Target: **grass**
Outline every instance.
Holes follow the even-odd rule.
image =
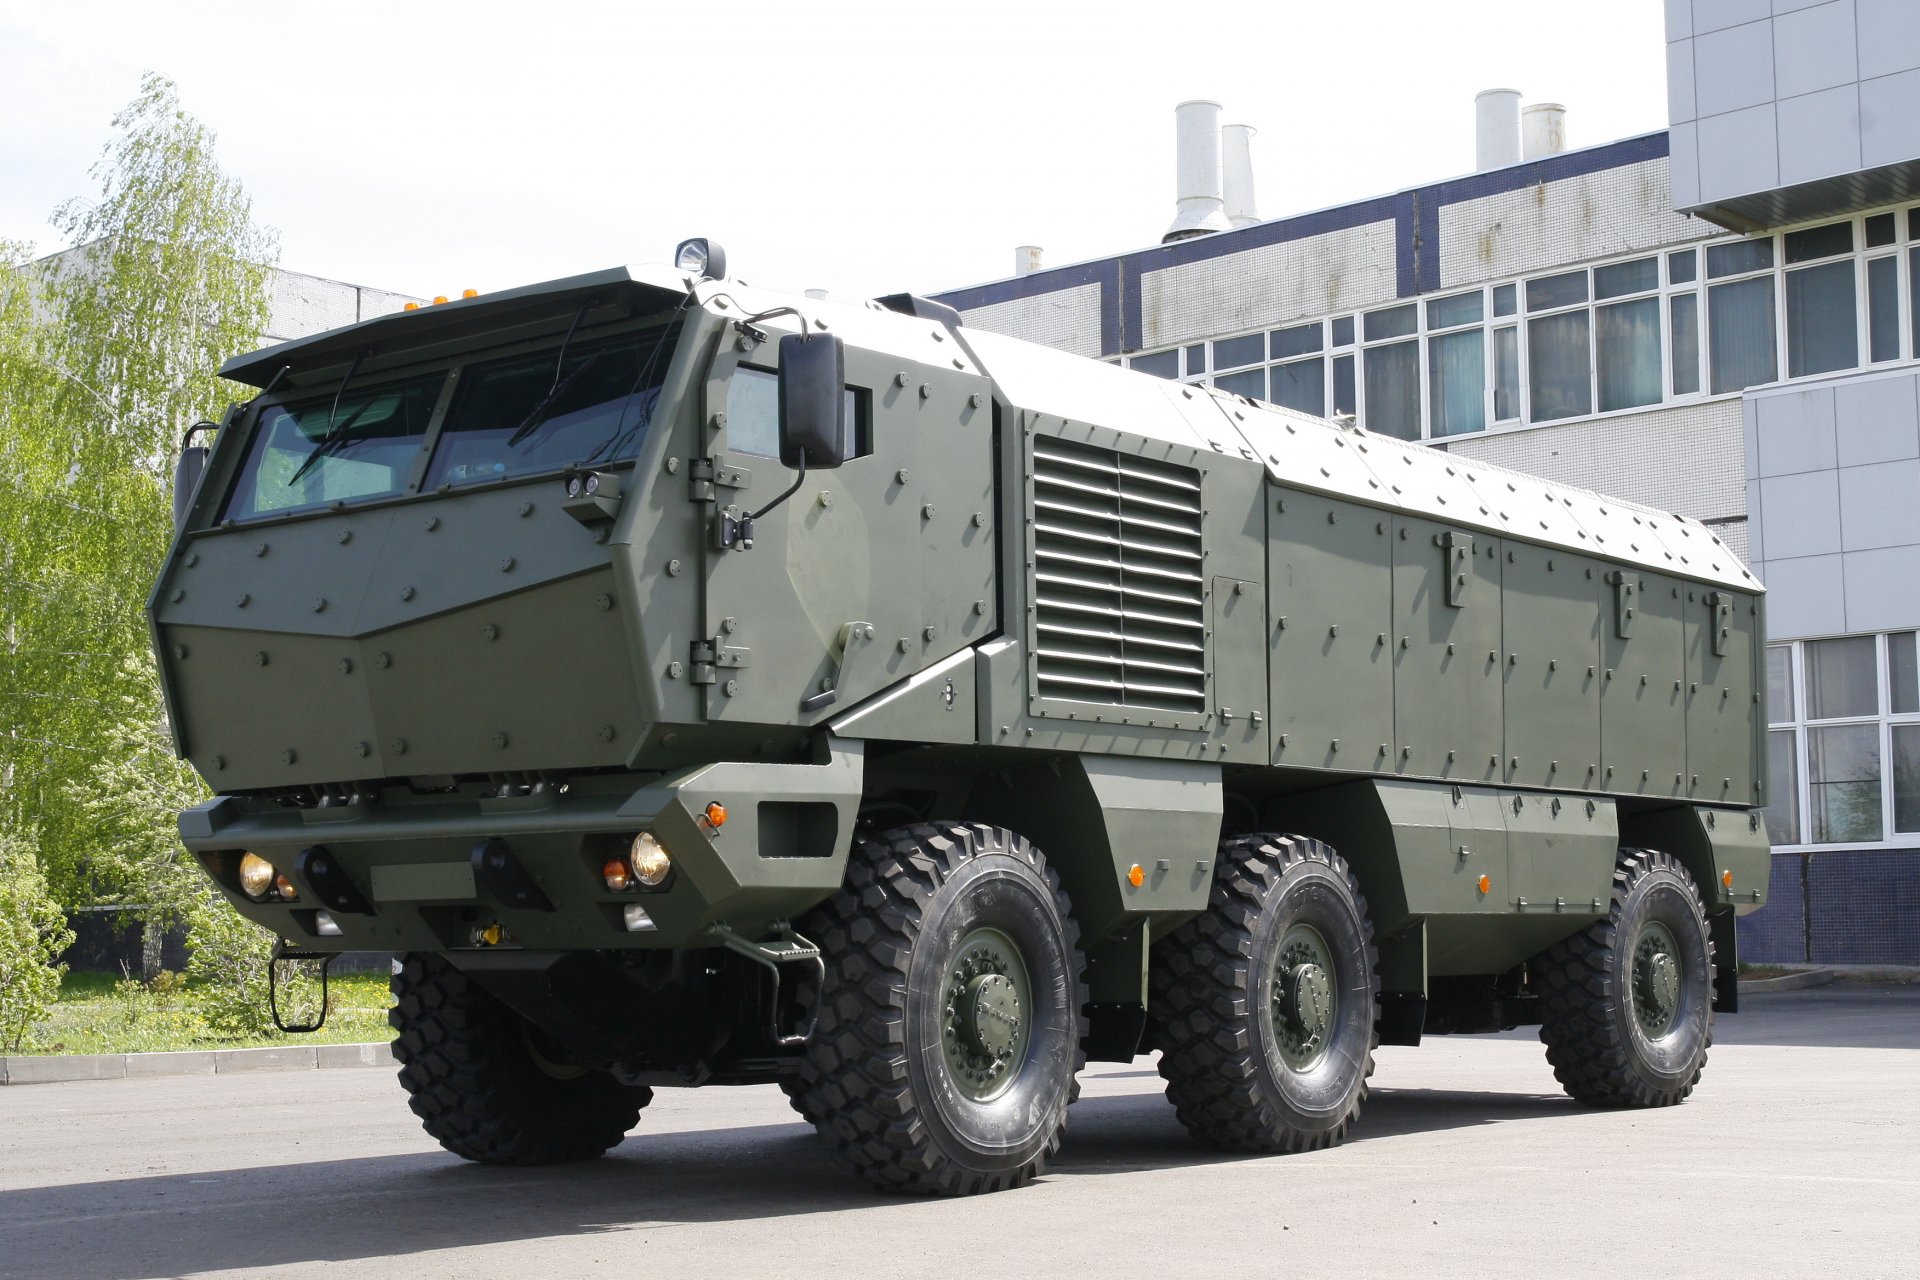
[[[333,976],[329,992],[330,1012],[323,1030],[301,1036],[271,1032],[265,1036],[236,1038],[213,1031],[198,1011],[195,985],[168,974],[151,986],[106,974],[70,972],[63,976],[60,997],[50,1017],[34,1026],[26,1052],[48,1054],[107,1054],[250,1047],[290,1043],[357,1043],[387,1041],[393,1036],[385,1018],[391,1002],[385,973],[357,973]]]

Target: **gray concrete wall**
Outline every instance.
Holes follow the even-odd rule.
[[[1776,640],[1920,627],[1920,370],[1909,369],[1752,391],[1746,396],[1744,428],[1750,563],[1769,589],[1769,633]]]
[[[1675,208],[1688,208],[1920,158],[1920,4],[1913,0],[1666,0],[1671,176]]]

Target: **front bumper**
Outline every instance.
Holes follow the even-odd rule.
[[[303,947],[327,951],[590,950],[720,945],[707,931],[717,923],[754,938],[826,898],[843,880],[864,773],[860,743],[827,743],[817,764],[715,763],[614,787],[496,799],[428,798],[402,803],[263,810],[235,797],[218,797],[180,815],[181,838],[244,915]],[[656,890],[608,891],[600,869],[641,831],[651,831],[672,856],[674,869]],[[244,851],[264,857],[294,884],[297,898],[259,902],[240,891],[237,870]],[[338,883],[313,874],[315,849],[354,892],[343,897]],[[653,928],[630,930],[627,907],[642,905]],[[703,819],[712,802],[724,804],[729,817],[718,829]]]

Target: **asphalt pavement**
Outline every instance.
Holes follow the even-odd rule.
[[[1035,1186],[1002,1195],[944,1202],[880,1197],[844,1175],[772,1087],[661,1092],[633,1134],[605,1160],[551,1170],[472,1167],[438,1149],[418,1128],[390,1071],[378,1069],[23,1085],[0,1089],[0,1277],[328,1276],[333,1277],[790,1277],[1459,1276],[1914,1277],[1920,1269],[1920,986],[1840,986],[1747,998],[1747,1013],[1720,1019],[1705,1079],[1688,1103],[1656,1111],[1592,1111],[1562,1097],[1530,1031],[1380,1050],[1372,1097],[1350,1142],[1330,1151],[1275,1158],[1219,1157],[1193,1145],[1175,1121],[1149,1060],[1089,1067],[1063,1155]]]

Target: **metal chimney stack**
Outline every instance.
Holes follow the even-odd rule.
[[[1494,88],[1477,93],[1475,100],[1476,124],[1476,171],[1483,172],[1516,164],[1522,159],[1520,94],[1516,89]]]
[[[1528,160],[1559,153],[1566,149],[1566,108],[1560,103],[1535,103],[1524,108],[1521,114],[1521,125],[1523,157]]]
[[[1176,217],[1163,238],[1163,244],[1229,229],[1223,205],[1220,120],[1221,104],[1208,100],[1191,100],[1176,106],[1178,199]]]
[[[1016,246],[1014,273],[1016,277],[1030,275],[1042,270],[1042,247],[1033,245]]]
[[[1231,124],[1222,128],[1224,213],[1233,228],[1253,225],[1259,221],[1250,150],[1250,143],[1256,131],[1251,125]]]

